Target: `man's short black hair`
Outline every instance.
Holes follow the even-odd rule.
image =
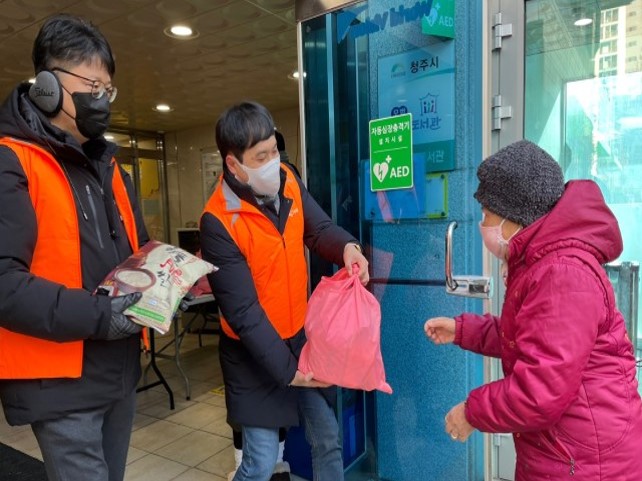
[[[83,18],[67,14],[58,14],[47,19],[41,28],[34,42],[32,53],[32,60],[36,74],[44,70],[49,70],[60,64],[78,65],[84,63],[91,62],[98,57],[112,78],[115,73],[115,63],[109,43],[96,26]]]
[[[250,101],[246,101],[228,108],[219,118],[216,125],[216,140],[218,149],[223,160],[223,167],[227,169],[225,159],[229,153],[233,155],[242,163],[242,156],[245,151],[260,142],[266,140],[274,135],[275,129],[272,117],[268,110],[261,104]]]

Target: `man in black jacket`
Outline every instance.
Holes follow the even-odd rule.
[[[305,340],[303,324],[307,299],[307,269],[304,247],[334,263],[349,268],[365,284],[369,281],[368,265],[357,239],[334,223],[314,200],[294,171],[280,160],[272,117],[264,106],[252,102],[245,102],[229,108],[219,119],[216,128],[216,140],[224,165],[223,177],[206,206],[201,221],[201,242],[203,258],[220,268],[208,278],[223,315],[219,351],[224,380],[229,424],[241,426],[243,441],[243,458],[233,481],[267,481],[272,475],[278,453],[279,428],[298,424],[300,418],[312,449],[312,466],[315,479],[323,481],[342,481],[343,467],[337,422],[329,394],[317,388],[324,385],[313,379],[313,373],[304,374],[298,370],[298,358]]]
[[[92,294],[106,275],[148,239],[129,176],[114,160],[116,146],[103,138],[116,90],[112,83],[115,66],[110,46],[96,27],[78,17],[59,15],[45,21],[32,47],[36,83],[18,85],[0,109],[0,285],[0,396],[7,421],[12,425],[30,424],[39,443],[49,480],[122,481],[135,407],[135,390],[140,374],[140,328],[122,313],[140,298],[138,293],[112,298]]]

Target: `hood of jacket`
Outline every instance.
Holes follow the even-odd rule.
[[[31,83],[22,83],[12,91],[0,108],[0,136],[7,136],[35,144],[52,153],[55,158],[81,162],[85,162],[89,158],[102,161],[110,161],[117,149],[116,145],[102,138],[87,141],[81,145],[71,134],[53,125],[48,117],[35,106],[29,98],[28,93]]]
[[[623,251],[623,243],[617,219],[607,205],[597,184],[590,180],[576,180],[567,183],[562,197],[550,212],[516,234],[511,240],[509,248],[509,272],[513,266],[523,263],[531,265],[551,251],[569,247],[581,249],[590,253],[602,264],[615,260]]]

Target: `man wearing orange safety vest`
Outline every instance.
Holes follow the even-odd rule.
[[[203,258],[220,268],[208,278],[223,315],[219,352],[225,385],[229,424],[241,426],[243,439],[243,459],[233,478],[237,481],[253,480],[266,481],[271,477],[277,459],[279,443],[278,428],[302,424],[312,448],[312,464],[315,480],[340,481],[344,478],[338,427],[330,395],[310,372],[306,377],[297,368],[299,355],[305,339],[303,325],[307,301],[307,269],[305,248],[338,265],[358,266],[361,283],[368,283],[368,264],[356,239],[334,223],[313,199],[291,167],[280,161],[272,117],[265,107],[253,102],[244,102],[230,108],[221,115],[216,126],[216,142],[223,161],[224,173],[201,218],[201,243]]]
[[[116,90],[111,81],[116,68],[109,44],[95,26],[75,16],[59,15],[45,20],[32,47],[36,81],[17,86],[0,109],[0,396],[7,421],[13,425],[30,424],[40,446],[49,481],[85,480],[122,481],[135,407],[135,390],[140,374],[140,328],[122,313],[139,299],[140,293],[112,298],[93,294],[102,278],[148,240],[129,175],[113,160],[117,146],[104,139]]]

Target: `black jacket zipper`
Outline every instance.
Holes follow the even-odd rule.
[[[93,218],[94,227],[97,235],[100,248],[104,250],[104,244],[102,238],[100,227],[98,222],[97,213],[96,207],[91,192],[89,185],[86,185],[86,190],[89,203]]]

